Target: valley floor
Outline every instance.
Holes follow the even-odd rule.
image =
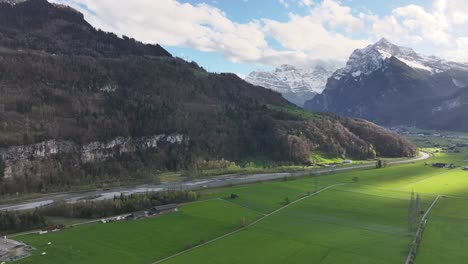
[[[463,167],[468,148],[459,153],[436,153],[429,160],[380,169],[346,172],[325,177],[314,177],[252,184],[204,191],[202,200],[182,206],[178,212],[136,221],[84,225],[45,235],[24,235],[16,238],[36,248],[32,256],[22,260],[17,263],[175,263],[380,263],[404,263],[414,234],[408,231],[408,211],[411,191],[420,193],[422,210],[426,210],[438,194],[450,195],[442,200],[431,211],[421,247],[416,259],[416,263],[456,263],[468,257],[463,245],[468,245],[463,224],[468,198],[468,172],[460,169],[436,169],[429,165],[434,162],[450,162]],[[443,243],[445,252],[433,253]],[[230,194],[237,194],[239,198],[229,199]]]

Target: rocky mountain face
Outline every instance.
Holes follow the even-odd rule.
[[[259,86],[267,88],[282,94],[285,99],[301,107],[303,106],[305,102],[311,99],[318,94],[322,93],[329,77],[333,74],[337,67],[331,64],[320,64],[310,68],[302,69],[289,65],[283,65],[271,72],[255,71],[248,75],[245,80],[250,83]]]
[[[463,106],[457,94],[462,93],[468,84],[468,64],[447,61],[433,56],[422,55],[409,48],[397,46],[384,39],[363,49],[354,51],[345,67],[335,72],[329,80],[323,93],[308,101],[304,106],[310,110],[324,112],[331,112],[346,116],[361,117],[387,126],[400,125],[411,125],[429,128],[462,129],[461,125],[464,119],[454,123],[451,118],[454,112],[461,111]]]
[[[404,138],[363,120],[341,118],[331,115],[305,112],[283,99],[279,93],[249,84],[233,74],[218,74],[208,73],[194,62],[189,62],[173,57],[158,45],[149,45],[95,30],[83,18],[81,14],[67,7],[54,5],[42,0],[31,0],[15,4],[0,3],[0,134],[0,193],[64,191],[80,185],[104,186],[157,180],[156,174],[167,171],[198,171],[208,160],[222,167],[226,160],[242,163],[246,157],[259,156],[277,164],[306,164],[312,152],[319,152],[334,156],[361,158],[372,158],[378,155],[391,157],[416,155],[416,148]]]

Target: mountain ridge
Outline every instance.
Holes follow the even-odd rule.
[[[234,74],[221,74],[209,73],[194,62],[188,62],[172,56],[158,46],[146,44],[93,29],[74,11],[48,4],[41,0],[31,0],[16,5],[0,4],[0,14],[22,14],[18,16],[0,17],[6,24],[0,23],[0,35],[9,37],[0,39],[0,91],[4,96],[0,97],[0,192],[5,193],[44,192],[68,190],[79,185],[105,186],[109,184],[152,181],[162,172],[187,170],[220,169],[231,161],[241,165],[247,157],[261,157],[274,164],[310,164],[311,153],[319,152],[334,156],[365,159],[377,156],[416,156],[416,147],[404,138],[371,123],[360,120],[342,118],[332,115],[306,112],[283,99],[279,93],[247,83]],[[218,167],[206,168],[206,160]],[[358,125],[367,128],[363,130],[352,129]],[[52,32],[64,33],[53,38]],[[40,5],[40,9],[32,8],[36,4]]]
[[[303,106],[306,101],[311,99],[316,95],[322,93],[328,79],[334,72],[338,68],[334,65],[327,65],[324,63],[308,68],[298,68],[292,65],[284,64],[270,72],[262,71],[255,71],[249,74],[245,79],[247,82],[276,91],[282,94],[285,99],[301,107]]]
[[[55,54],[79,55],[107,57],[117,57],[133,55],[136,56],[166,56],[168,57],[173,56],[158,44],[154,45],[144,44],[128,37],[119,38],[117,35],[97,30],[85,21],[83,14],[70,7],[63,5],[52,4],[45,0],[38,0],[16,1],[11,4],[11,1],[5,0],[0,3],[0,46],[13,49],[30,49]]]
[[[385,39],[362,49],[355,50],[351,55],[345,67],[335,72],[329,80],[323,93],[305,103],[306,109],[322,112],[331,112],[346,116],[351,116],[367,119],[386,126],[403,125],[415,125],[425,128],[434,128],[433,122],[436,117],[432,115],[432,109],[441,104],[444,99],[449,98],[468,85],[468,64],[447,61],[433,56],[427,56],[417,53],[413,49],[397,46]],[[457,124],[453,124],[447,121],[446,126],[451,129],[460,129]],[[437,119],[444,118],[438,114]]]

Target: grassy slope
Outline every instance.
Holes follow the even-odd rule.
[[[213,190],[205,196],[203,201],[184,206],[180,212],[153,219],[104,225],[89,225],[54,234],[42,236],[32,235],[19,238],[38,248],[33,256],[18,263],[106,263],[147,263],[170,255],[186,248],[188,244],[194,244],[239,228],[240,217],[247,216],[251,221],[282,206],[285,197],[294,200],[318,188],[338,183],[347,184],[306,199],[268,218],[247,230],[198,249],[171,261],[184,264],[190,258],[192,263],[257,263],[261,262],[282,263],[301,263],[306,260],[327,263],[396,263],[404,261],[412,235],[406,232],[407,209],[411,190],[421,193],[423,207],[427,207],[435,197],[435,193],[464,194],[468,188],[468,174],[460,170],[435,169],[421,162],[413,164],[391,167],[380,170],[358,171],[314,178],[254,184]],[[428,163],[443,161],[463,162],[467,150],[459,154],[438,153]],[[222,201],[232,193],[239,194],[239,199]],[[54,242],[50,248],[45,245],[49,241]],[[43,251],[48,252],[47,256],[38,256]],[[359,178],[358,184],[351,181],[355,177]],[[449,184],[456,179],[456,185]]]

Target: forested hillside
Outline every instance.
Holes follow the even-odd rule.
[[[146,45],[129,39],[122,39],[112,34],[94,30],[79,13],[71,9],[50,4],[43,0],[31,0],[14,5],[0,3],[0,125],[0,183],[2,192],[22,192],[64,190],[72,186],[135,179],[144,180],[159,172],[192,169],[196,169],[203,160],[225,160],[240,162],[247,157],[262,156],[279,163],[298,164],[308,163],[311,153],[320,152],[335,156],[359,158],[414,156],[417,149],[405,139],[371,123],[360,120],[344,119],[330,115],[305,112],[287,102],[278,93],[248,84],[233,74],[215,74],[207,72],[196,64],[173,57],[159,46]]]

